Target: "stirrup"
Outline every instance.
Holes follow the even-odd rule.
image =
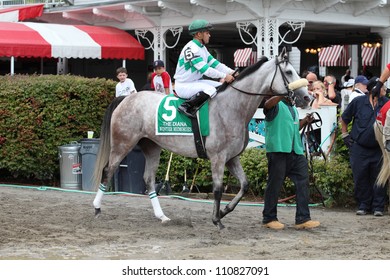
[[[196,118],[196,113],[195,111],[195,115],[190,113],[191,112],[187,111],[187,109],[191,110],[191,108],[184,108],[186,107],[181,105],[178,107],[178,111],[190,118]]]

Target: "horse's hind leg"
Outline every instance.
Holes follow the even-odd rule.
[[[120,150],[111,150],[111,152],[109,158],[109,162],[108,166],[104,169],[102,180],[94,200],[93,203],[95,210],[95,217],[99,216],[101,212],[101,207],[102,199],[104,194],[107,190],[108,182],[110,182],[113,176],[115,171],[128,152],[128,150],[126,149],[122,149]]]
[[[245,174],[241,164],[239,160],[239,156],[233,158],[226,163],[226,167],[228,168],[229,172],[239,180],[240,184],[240,190],[230,203],[226,205],[224,209],[220,211],[220,218],[222,218],[229,213],[234,210],[234,209],[242,198],[244,194],[248,191],[249,186],[246,175]]]
[[[151,201],[153,208],[155,216],[163,222],[171,220],[165,216],[160,205],[159,200],[157,194],[155,190],[155,176],[158,168],[160,157],[161,149],[158,145],[151,141],[147,139],[142,139],[140,145],[144,153],[145,157],[145,163],[144,180],[147,187],[149,197]]]

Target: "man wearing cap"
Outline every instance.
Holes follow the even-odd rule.
[[[353,90],[353,88],[355,81],[354,79],[350,79],[344,83],[343,86],[344,87],[341,91],[341,106],[340,111],[343,112],[348,105],[350,101],[350,96]]]
[[[170,74],[165,70],[165,66],[163,61],[161,60],[157,60],[153,62],[153,66],[154,72],[152,73],[151,80],[151,89],[161,93],[164,94],[173,94],[173,89]]]
[[[341,117],[342,137],[346,146],[349,148],[350,156],[350,162],[352,170],[354,183],[354,193],[358,208],[356,215],[363,215],[372,213],[376,216],[383,216],[386,199],[386,188],[380,187],[375,183],[379,173],[381,165],[382,153],[379,145],[376,140],[373,125],[381,109],[389,99],[385,95],[385,90],[382,90],[379,98],[372,95],[372,90],[377,83],[377,77],[373,77],[367,84],[368,94],[356,97],[349,104],[343,113]],[[352,120],[352,129],[350,135],[348,132],[348,125]]]
[[[365,76],[361,75],[360,75],[355,78],[355,82],[354,89],[350,96],[349,101],[350,104],[351,102],[355,97],[365,95],[367,92],[367,85],[369,81],[368,80]]]
[[[216,94],[216,87],[220,85],[224,81],[228,83],[234,81],[233,70],[217,60],[210,54],[205,45],[209,43],[210,36],[210,32],[212,25],[205,20],[194,20],[189,27],[189,32],[194,38],[185,45],[180,54],[174,77],[175,81],[175,90],[177,95],[188,100],[177,109],[181,112],[191,118],[196,118],[196,113],[199,109],[208,99]],[[213,79],[218,79],[218,81],[202,79],[203,75]]]

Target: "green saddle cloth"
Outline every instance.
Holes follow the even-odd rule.
[[[156,135],[193,135],[192,127],[190,118],[176,110],[185,100],[179,98],[172,94],[171,94],[164,97],[161,102],[157,108],[156,117]],[[199,119],[201,135],[204,136],[209,136],[209,123],[208,104],[208,100],[201,108],[199,111]]]

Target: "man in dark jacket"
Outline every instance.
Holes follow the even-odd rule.
[[[373,212],[375,216],[383,216],[383,214],[386,198],[386,188],[380,187],[375,184],[378,175],[380,170],[382,153],[379,145],[376,140],[373,125],[380,110],[389,99],[384,96],[386,92],[383,88],[379,97],[372,95],[372,90],[376,84],[378,79],[377,77],[372,77],[367,86],[368,94],[354,98],[343,113],[341,119],[342,135],[345,145],[349,148],[350,154],[350,163],[352,168],[354,183],[354,193],[358,208],[356,215],[364,215]],[[352,129],[350,135],[348,132],[348,124],[352,121]]]

